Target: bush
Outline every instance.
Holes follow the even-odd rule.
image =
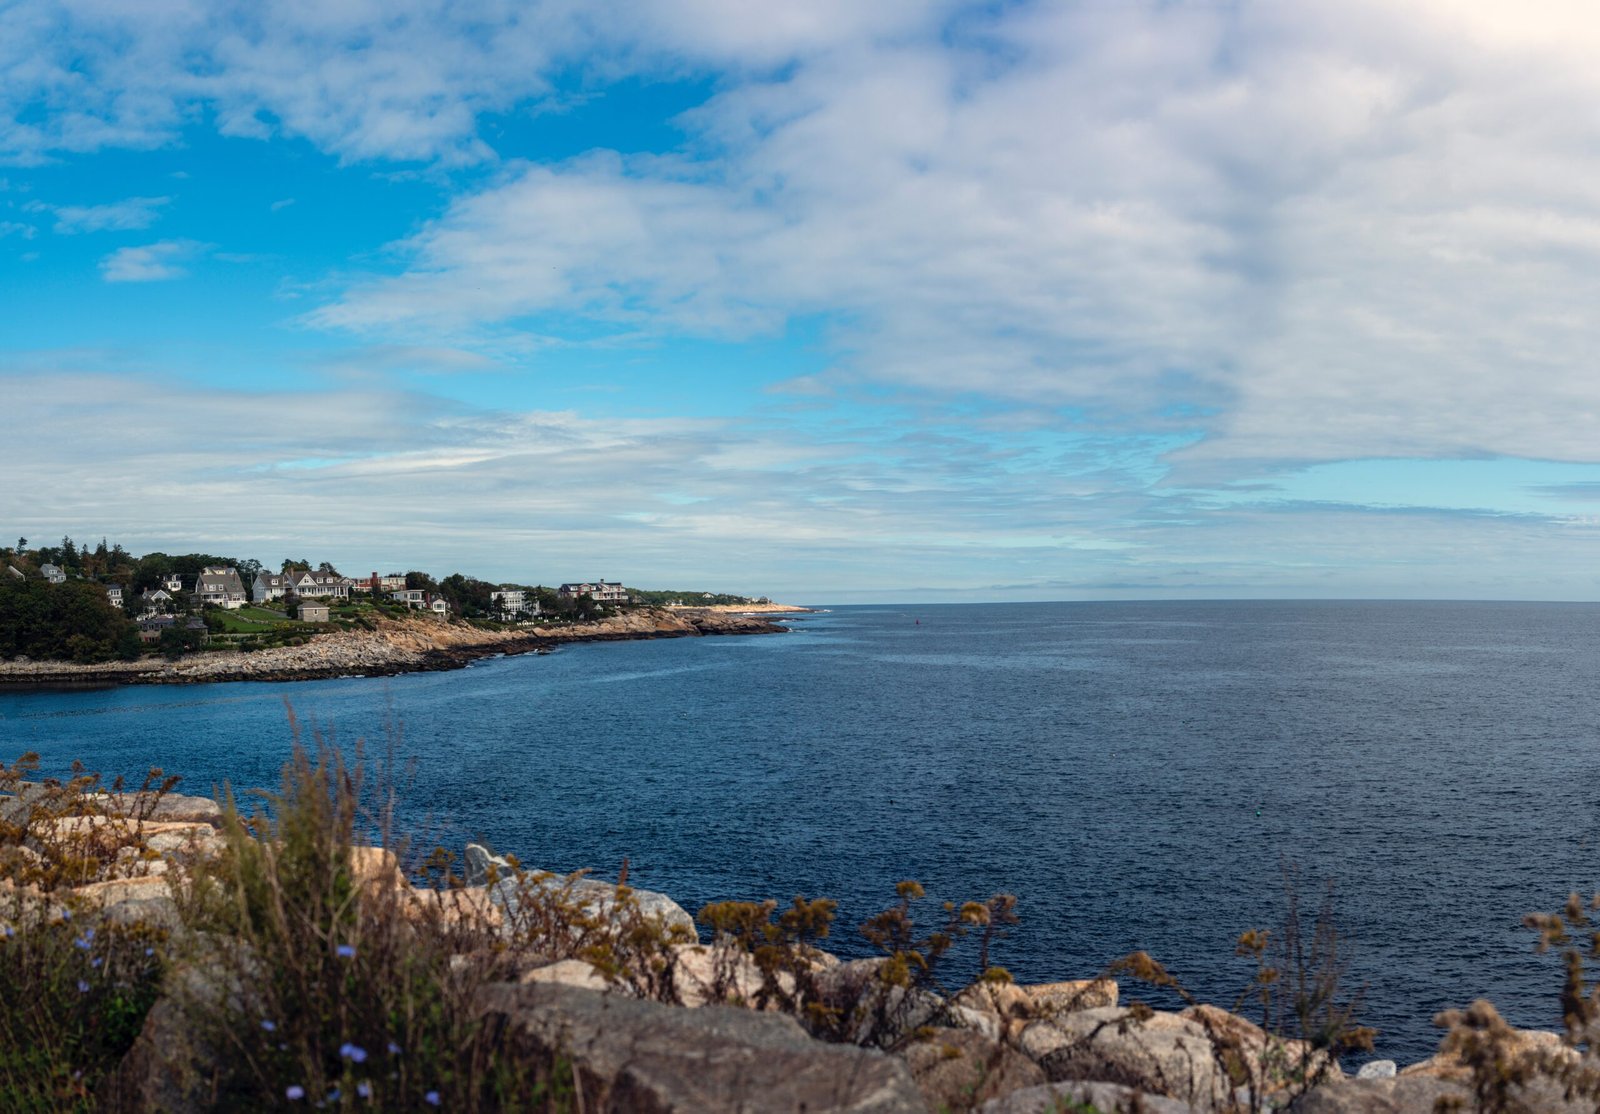
[[[93,1093],[133,1042],[159,992],[165,955],[164,934],[152,929],[94,922],[80,905],[56,897],[59,890],[90,880],[136,876],[148,869],[147,861],[118,855],[117,849],[136,837],[143,823],[177,780],[153,770],[138,790],[128,794],[120,780],[108,787],[76,765],[69,780],[25,781],[38,770],[38,755],[30,753],[0,769],[0,790],[22,806],[0,818],[0,1111],[91,1110]]]
[[[287,1096],[334,1103],[354,1095],[375,1109],[544,1110],[560,1106],[564,1086],[561,1066],[505,1063],[494,1058],[495,1040],[471,1008],[476,990],[508,973],[508,957],[483,918],[452,917],[447,902],[417,905],[394,864],[404,848],[351,850],[356,829],[374,823],[388,833],[388,818],[363,809],[364,775],[320,744],[315,759],[297,741],[278,793],[264,796],[258,809],[246,817],[229,797],[224,811],[224,855],[195,873],[184,896],[185,920],[202,943],[188,961],[211,973],[181,1004],[197,1045],[222,1050],[212,1085],[233,1108],[274,1107]]]

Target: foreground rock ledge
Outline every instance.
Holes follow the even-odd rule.
[[[635,1114],[741,1111],[872,1114],[923,1114],[927,1108],[904,1063],[880,1052],[814,1041],[791,1017],[719,1006],[691,1010],[565,986],[495,984],[484,989],[479,1000],[484,1016],[501,1028],[504,1047],[512,1054],[546,1060],[565,1055],[575,1064],[585,1110]]]
[[[368,847],[350,848],[352,872],[362,892],[396,893],[403,909],[457,915],[503,932],[523,902],[558,887],[565,900],[614,925],[626,925],[624,906],[677,933],[669,951],[679,976],[680,1005],[643,1000],[608,982],[584,960],[525,955],[512,980],[491,983],[477,992],[475,1011],[497,1031],[502,1054],[537,1064],[571,1063],[585,1112],[794,1111],[1056,1114],[1085,1109],[1170,1114],[1287,1109],[1293,1114],[1394,1114],[1474,1107],[1471,1068],[1447,1040],[1437,1055],[1401,1070],[1381,1061],[1351,1080],[1329,1063],[1321,1086],[1302,1094],[1282,1066],[1319,1063],[1306,1047],[1271,1036],[1243,1017],[1206,1005],[1172,1014],[1119,1004],[1119,986],[1108,978],[1037,985],[979,984],[946,1001],[925,991],[890,988],[876,978],[885,959],[840,960],[822,951],[813,955],[817,1000],[856,1010],[855,1039],[895,1051],[817,1040],[789,1013],[744,1009],[713,992],[713,968],[722,968],[734,1000],[752,1001],[762,979],[750,958],[719,943],[696,943],[692,918],[667,895],[640,890],[621,903],[616,884],[525,871],[510,885],[511,862],[473,844],[466,851],[467,886],[442,892],[413,889],[391,851]],[[41,862],[52,846],[94,851],[105,874],[45,894],[0,880],[27,916],[59,916],[69,900],[80,913],[183,930],[171,884],[186,866],[220,851],[220,808],[208,799],[170,794],[142,807],[134,795],[99,794],[82,798],[91,815],[30,814],[42,786],[21,783],[0,797],[0,819],[27,826],[24,841],[0,849],[19,862]],[[108,1110],[215,1110],[202,1084],[224,1050],[189,1047],[171,990],[148,1015],[143,1032],[99,1096]],[[1555,1076],[1535,1073],[1510,1090],[1514,1108],[1564,1114],[1595,1110],[1593,1100],[1571,1099]],[[1506,1029],[1504,1049],[1508,1070],[1524,1060],[1570,1066],[1581,1056],[1552,1033]],[[207,982],[193,965],[172,977]]]

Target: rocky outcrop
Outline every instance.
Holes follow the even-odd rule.
[[[480,844],[467,844],[464,855],[465,877],[468,887],[485,886],[491,901],[503,911],[507,925],[514,926],[522,907],[530,897],[559,895],[571,899],[600,917],[614,917],[618,909],[619,893],[625,888],[593,879],[558,875],[513,865],[508,858],[493,855]],[[668,929],[678,927],[694,940],[696,932],[694,918],[667,895],[657,892],[626,887],[627,900],[644,918],[657,920]]]
[[[1046,1082],[1043,1070],[1013,1045],[988,1038],[972,1030],[940,1030],[912,1044],[900,1052],[929,1108],[954,1114],[972,1110],[984,1103],[1026,1088],[1043,1086]]]
[[[1202,1025],[1174,1014],[1113,1007],[1067,1013],[1026,1027],[1021,1038],[1021,1049],[1038,1062],[1051,1081],[1089,1080],[1118,1083],[1149,1093],[1174,1098],[1203,1110],[1213,1110],[1229,1101],[1233,1089],[1214,1052],[1213,1043]]]
[[[1507,1083],[1514,1108],[1572,1114],[1593,1108],[1563,1093],[1584,1065],[1557,1034],[1512,1029],[1485,1002],[1440,1017],[1450,1029],[1437,1055],[1396,1075],[1391,1063],[1370,1065],[1354,1080],[1309,1045],[1274,1036],[1240,1015],[1202,1004],[1174,1014],[1119,1004],[1119,986],[1106,978],[1030,986],[983,980],[950,997],[913,984],[884,958],[843,961],[812,947],[774,957],[729,938],[701,941],[689,913],[665,894],[532,870],[474,843],[465,850],[466,875],[442,890],[415,889],[393,852],[352,846],[349,861],[360,907],[408,917],[405,933],[431,925],[447,932],[449,971],[477,971],[476,1013],[499,1035],[494,1054],[572,1066],[585,1111],[926,1111],[1031,1114],[1079,1108],[1152,1114],[1216,1114],[1237,1109],[1293,1110],[1296,1114],[1372,1114],[1432,1110],[1439,1100],[1472,1106],[1484,1077]],[[185,943],[138,1041],[100,1095],[110,1109],[214,1110],[206,1080],[226,1076],[224,1051],[183,1041],[184,1002],[244,991],[215,979],[215,955],[251,956],[240,941],[184,927],[174,895],[189,867],[223,850],[222,810],[207,799],[168,794],[86,794],[67,808],[48,787],[20,784],[0,796],[0,819],[10,826],[0,856],[9,920],[19,929],[46,920],[99,917],[167,929]]]
[[[927,1109],[905,1065],[892,1057],[858,1048],[817,1043],[787,1016],[721,1007],[687,1010],[567,986],[494,984],[477,999],[483,1017],[501,1030],[504,1053],[552,1063],[558,1056],[570,1060],[583,1097],[582,1110],[620,1114],[686,1114],[713,1111],[742,1111],[873,1114],[923,1114]]]

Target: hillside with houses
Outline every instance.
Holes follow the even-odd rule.
[[[53,546],[30,546],[25,536],[13,546],[0,547],[0,660],[54,660],[90,664],[157,654],[172,658],[213,651],[252,651],[304,644],[317,634],[373,629],[378,622],[412,616],[467,624],[487,630],[530,630],[593,622],[634,609],[768,604],[767,600],[705,592],[640,591],[606,579],[564,582],[557,585],[494,583],[456,572],[440,579],[418,570],[348,575],[327,562],[285,559],[274,570],[257,560],[198,553],[178,555],[155,552],[136,557],[118,545],[78,546],[69,536]]]

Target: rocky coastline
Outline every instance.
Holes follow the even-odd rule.
[[[788,628],[760,616],[710,609],[673,609],[643,608],[588,623],[489,631],[465,623],[426,616],[379,620],[372,630],[342,631],[318,634],[305,644],[250,652],[230,651],[200,653],[172,661],[156,658],[85,665],[59,661],[0,661],[0,688],[64,688],[148,684],[192,684],[246,681],[279,682],[452,670],[491,656],[546,652],[565,644],[667,638],[784,633]]]
[[[548,875],[469,843],[462,873],[447,890],[416,889],[393,852],[369,846],[347,849],[363,907],[389,909],[412,924],[471,925],[508,948],[516,961],[477,991],[473,1006],[500,1036],[499,1056],[539,1061],[569,1058],[589,1109],[604,1111],[832,1111],[838,1114],[1056,1114],[1067,1111],[1179,1114],[1383,1114],[1470,1109],[1589,1112],[1600,1079],[1586,1055],[1552,1032],[1511,1029],[1483,1001],[1454,1016],[1436,1055],[1409,1066],[1374,1059],[1351,1076],[1319,1044],[1270,1033],[1238,1013],[1198,1002],[1174,1013],[1127,1000],[1109,975],[1032,986],[987,978],[939,993],[895,973],[890,958],[846,960],[807,943],[781,943],[782,966],[770,963],[772,947],[751,949],[708,911],[696,918],[666,895],[587,877]],[[0,893],[21,897],[19,922],[154,926],[184,938],[183,880],[226,847],[223,808],[210,799],[167,794],[154,800],[101,795],[84,800],[85,815],[57,816],[44,786],[21,783],[0,794],[0,818],[25,836],[10,849],[11,865],[49,862],[65,848],[93,848],[106,874],[46,893],[0,880]],[[186,1037],[179,995],[159,1000],[99,1096],[106,1110],[215,1110],[199,1082],[219,1072],[217,1052]],[[577,925],[597,939],[653,940],[650,962],[628,976],[606,948],[576,947]],[[1500,1080],[1505,1105],[1482,1105],[1484,1080]],[[173,986],[219,978],[190,969]],[[640,973],[663,969],[673,977],[661,983]]]

